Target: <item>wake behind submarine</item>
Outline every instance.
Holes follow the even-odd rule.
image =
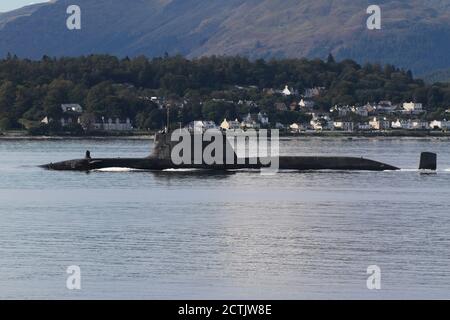
[[[171,158],[171,151],[177,142],[171,141],[171,136],[166,132],[155,134],[155,146],[153,152],[150,156],[143,158],[91,158],[89,150],[86,154],[85,158],[46,164],[40,167],[50,170],[65,171],[88,171],[109,168],[125,168],[154,171],[161,171],[171,169],[184,169],[229,170],[256,169],[262,169],[270,166],[258,158],[245,157],[239,159],[234,151],[234,161],[230,164],[224,159],[223,164],[207,164],[203,161],[198,164],[175,164]],[[279,165],[278,169],[283,170],[296,170],[300,171],[323,170],[364,171],[389,171],[400,170],[400,168],[380,162],[368,159],[355,157],[321,156],[278,156]],[[424,152],[421,156],[420,169],[429,170],[436,170],[437,164],[437,156],[433,153]],[[226,135],[222,134],[224,146],[230,142],[226,139]],[[203,151],[206,145],[203,141]],[[194,144],[190,147],[194,150]]]

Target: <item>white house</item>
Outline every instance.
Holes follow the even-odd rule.
[[[430,129],[429,123],[427,121],[417,120],[413,120],[411,129],[416,130],[426,130]]]
[[[367,117],[369,114],[369,108],[368,110],[367,106],[357,107],[353,106],[352,109],[353,113],[354,113],[362,117]]]
[[[306,128],[304,125],[296,123],[294,123],[289,126],[291,132],[294,133],[298,133],[307,129]]]
[[[390,128],[390,122],[385,118],[380,119],[375,117],[369,123],[371,129],[378,130],[385,130]]]
[[[83,112],[83,108],[78,104],[62,104],[61,107],[64,113],[69,112],[81,113]]]
[[[394,129],[403,129],[404,127],[404,123],[398,119],[396,119],[398,120],[394,122],[394,120],[391,124],[391,128]]]
[[[188,129],[194,132],[195,133],[202,133],[207,130],[214,129],[218,129],[218,128],[214,121],[194,121],[189,124]]]
[[[224,130],[236,130],[240,129],[241,125],[241,124],[237,119],[234,121],[227,121],[227,119],[223,119],[225,120],[221,123],[220,128]]]
[[[378,113],[384,113],[391,114],[395,112],[396,110],[396,106],[391,104],[393,103],[390,101],[380,101],[375,107],[375,111]]]
[[[258,115],[258,120],[262,126],[266,126],[270,124],[269,119],[266,113],[263,113],[259,112]]]
[[[241,128],[246,129],[258,129],[260,128],[260,124],[256,121],[257,117],[256,115],[253,115],[249,113],[245,119],[243,120],[241,124]]]
[[[353,122],[343,121],[336,121],[332,123],[335,130],[340,130],[349,132],[353,132],[354,130],[354,124]]]
[[[62,127],[69,125],[79,123],[79,118],[77,115],[73,114],[67,114],[58,119]],[[54,121],[55,120],[51,118],[47,116],[41,120],[41,123],[49,125],[48,124],[50,123]]]
[[[282,92],[283,95],[288,96],[292,95],[293,94],[291,90],[289,89],[288,85],[286,85],[284,90]]]
[[[203,121],[203,126],[204,130],[217,129],[218,129],[218,127],[214,121]]]
[[[408,102],[410,103],[403,103],[403,109],[407,112],[422,112],[423,110],[423,105],[420,103]]]
[[[317,119],[312,119],[310,122],[311,127],[315,130],[318,131],[322,131],[324,128],[324,126],[320,120],[321,119],[315,118]]]
[[[438,129],[445,130],[450,129],[450,122],[446,120],[438,121],[439,120],[435,120],[431,122],[430,123],[430,128],[433,129]]]
[[[129,118],[124,119],[114,118],[116,119],[110,118],[106,119],[102,117],[102,121],[96,121],[93,125],[94,129],[98,130],[111,131],[130,131],[133,129],[131,121]]]
[[[434,120],[430,122],[430,128],[433,129],[442,129],[442,121]]]
[[[312,109],[313,109],[314,105],[314,101],[310,100],[306,100],[302,99],[301,100],[298,104],[299,108],[304,110],[305,109],[309,110]]]

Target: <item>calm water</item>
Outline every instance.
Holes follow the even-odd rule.
[[[0,298],[51,299],[110,298],[229,299],[376,298],[450,298],[450,140],[426,139],[369,139],[307,138],[283,141],[280,152],[301,155],[309,154],[365,156],[405,168],[400,172],[371,173],[367,172],[285,172],[272,177],[252,172],[213,174],[198,172],[103,172],[81,173],[44,171],[34,165],[81,157],[88,148],[94,156],[146,156],[152,145],[146,141],[0,141]],[[436,174],[422,174],[416,171],[420,151],[438,151],[440,171]],[[66,290],[66,267],[79,264],[82,274],[82,291]],[[369,291],[366,286],[366,270],[369,265],[378,265],[382,272],[382,291]]]

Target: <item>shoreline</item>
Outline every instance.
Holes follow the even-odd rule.
[[[330,131],[314,132],[286,133],[280,133],[280,138],[299,138],[304,137],[309,138],[313,137],[318,138],[322,137],[327,138],[398,138],[450,138],[450,132],[430,131],[406,131],[369,132],[350,132]],[[65,135],[57,136],[34,136],[21,132],[4,132],[0,134],[0,141],[15,140],[45,141],[78,140],[154,140],[155,134],[117,135],[91,136],[69,136]]]
[[[15,140],[34,141],[53,141],[74,140],[72,141],[81,140],[153,140],[155,135],[135,135],[113,136],[42,136],[20,135],[0,135],[0,141],[11,141]]]

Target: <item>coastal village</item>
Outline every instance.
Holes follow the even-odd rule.
[[[448,132],[450,128],[450,108],[447,108],[445,115],[449,118],[430,119],[424,104],[408,101],[396,105],[390,101],[369,102],[364,105],[335,105],[324,111],[316,108],[315,98],[319,96],[326,89],[322,87],[310,88],[301,93],[286,85],[284,89],[264,89],[262,94],[280,98],[273,105],[273,109],[277,112],[285,112],[292,111],[304,114],[306,120],[302,122],[273,122],[266,112],[259,110],[257,102],[248,100],[230,101],[223,99],[212,99],[216,102],[225,102],[230,104],[245,105],[256,111],[240,115],[240,118],[224,119],[221,123],[217,123],[211,119],[199,119],[186,124],[180,123],[176,125],[196,132],[211,129],[231,130],[268,129],[277,129],[286,134],[329,132],[358,133],[379,133],[400,131],[404,132],[421,131],[435,131]],[[61,104],[62,116],[58,119],[47,117],[42,119],[41,124],[47,125],[55,121],[63,127],[78,125],[86,132],[126,132],[131,133],[136,130],[131,119],[108,116],[97,117],[91,114],[85,113],[82,106],[77,103]],[[162,97],[141,97],[154,103],[162,110],[177,109],[181,111],[188,102],[187,100],[176,101]],[[236,86],[236,90],[246,90],[246,88]],[[163,128],[165,123],[161,123]]]

